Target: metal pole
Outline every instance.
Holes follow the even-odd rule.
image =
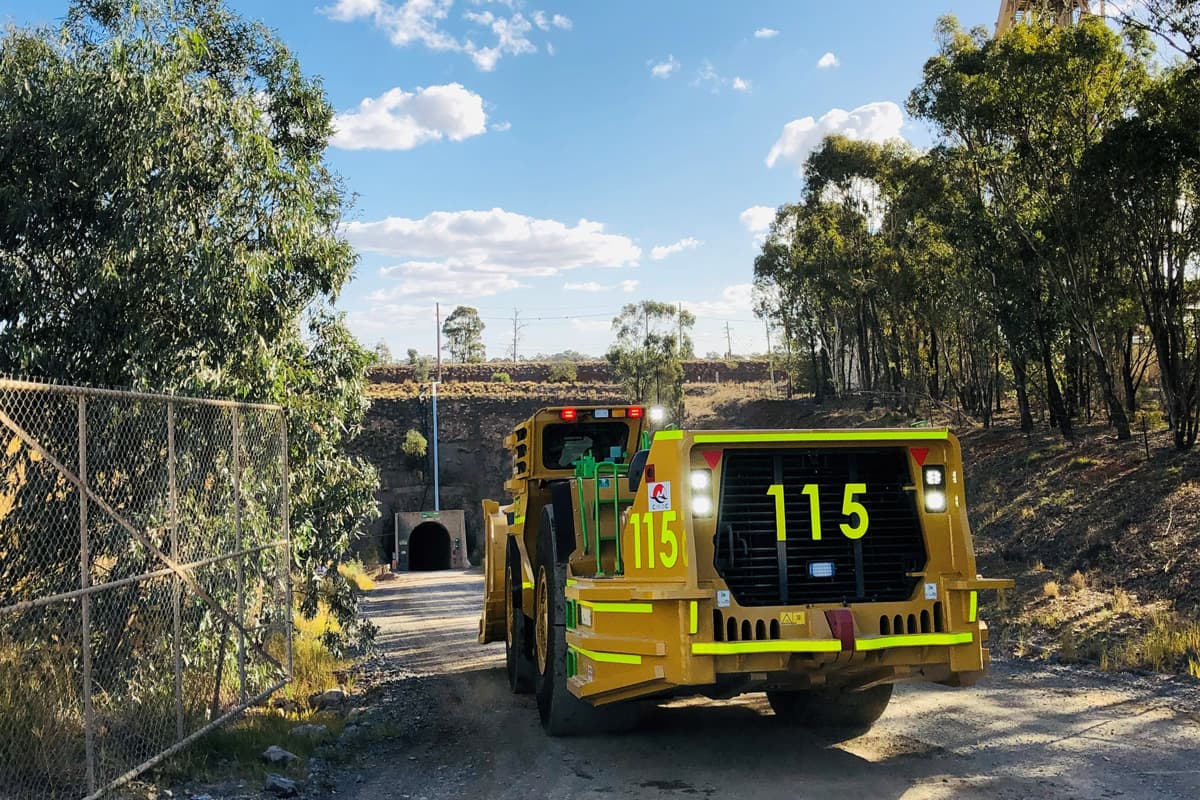
[[[81,598],[81,622],[82,644],[81,651],[83,674],[81,687],[84,704],[86,775],[89,794],[96,792],[95,739],[95,722],[92,693],[92,666],[90,636],[90,596],[86,595]],[[87,480],[87,435],[86,398],[81,395],[78,399],[78,442],[79,476],[83,485],[79,488],[80,546],[80,589],[87,589],[90,582],[89,552]]]
[[[247,701],[247,686],[245,656],[245,556],[239,556],[237,563],[237,580],[238,662],[240,693],[240,703],[244,706]],[[233,440],[233,487],[235,534],[239,551],[244,548],[241,513],[242,502],[241,493],[241,437],[240,412],[235,407],[233,414],[232,436]]]
[[[438,381],[432,382],[432,410],[433,466],[434,500],[435,511],[440,511],[439,469],[438,450],[438,417],[437,394]]]
[[[441,346],[441,333],[440,310],[440,303],[435,303],[436,350],[436,362],[437,380],[439,383],[442,379]]]
[[[178,575],[174,573],[172,584],[174,687],[176,710],[176,740],[182,740],[184,733],[184,713],[182,693],[181,600],[182,585]],[[175,428],[175,405],[173,401],[167,403],[168,472],[169,488],[169,508],[172,558],[178,562],[182,561],[179,539]]]
[[[285,591],[287,634],[287,677],[290,682],[294,674],[293,651],[293,603],[291,571],[292,560],[290,542],[290,494],[289,449],[286,412],[281,411],[281,445],[283,502],[282,517],[284,540],[283,576]]]

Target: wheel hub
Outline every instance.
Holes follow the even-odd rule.
[[[536,650],[539,672],[544,675],[547,669],[548,657],[549,629],[550,625],[548,617],[548,582],[545,568],[541,567],[539,571],[537,580],[536,603],[536,619],[535,628]]]

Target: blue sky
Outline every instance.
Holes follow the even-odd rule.
[[[836,131],[874,139],[898,135],[922,147],[931,140],[925,127],[902,116],[903,103],[935,45],[932,33],[937,17],[954,12],[965,25],[993,25],[999,0],[915,0],[903,3],[725,2],[539,2],[532,0],[229,0],[241,14],[265,21],[292,48],[307,73],[320,76],[339,118],[329,161],[356,197],[345,230],[361,256],[355,278],[339,299],[356,334],[369,345],[383,339],[398,356],[409,347],[434,352],[434,301],[447,313],[460,303],[476,306],[484,319],[488,358],[503,356],[511,346],[513,308],[521,310],[520,356],[574,349],[601,356],[611,342],[610,321],[623,304],[644,299],[680,302],[697,314],[696,350],[725,352],[727,322],[735,353],[765,350],[764,326],[753,316],[749,295],[757,239],[774,206],[797,199],[802,187],[795,168],[822,133]],[[63,16],[66,0],[0,0],[0,23],[45,24]]]

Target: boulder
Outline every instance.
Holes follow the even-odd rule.
[[[323,724],[303,724],[292,728],[288,734],[293,737],[307,739],[313,741],[320,741],[328,737],[330,733],[328,727]]]
[[[268,794],[278,797],[282,797],[287,798],[299,796],[299,790],[295,781],[276,774],[269,774],[265,781],[263,791]]]
[[[277,745],[271,745],[261,756],[264,762],[270,764],[287,764],[299,760],[299,757]]]

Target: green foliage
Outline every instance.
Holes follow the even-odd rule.
[[[688,333],[696,323],[694,315],[671,304],[649,300],[634,304],[627,304],[613,321],[616,340],[606,356],[623,389],[635,403],[666,406],[677,420],[683,418],[683,374],[682,359],[693,357],[693,345]]]
[[[319,594],[327,598],[348,640],[362,634],[345,580],[314,581],[313,566],[333,564],[375,513],[376,470],[341,449],[357,433],[365,408],[365,370],[373,359],[329,308],[354,267],[354,251],[337,233],[344,208],[343,188],[323,161],[333,115],[318,81],[304,76],[289,50],[262,25],[241,20],[218,0],[145,0],[137,4],[76,0],[61,32],[10,30],[0,43],[0,210],[0,372],[40,376],[61,381],[224,396],[284,405],[289,430],[293,545],[304,612],[315,613]]]
[[[482,333],[485,327],[476,309],[468,306],[459,306],[446,318],[441,330],[446,339],[446,348],[452,360],[462,363],[485,361],[486,354],[482,338]]]
[[[548,381],[552,383],[575,383],[578,379],[578,373],[577,366],[574,362],[566,361],[561,361],[553,364],[548,375]]]
[[[394,363],[393,355],[385,340],[381,339],[376,345],[373,352],[377,364],[385,365]]]
[[[402,452],[410,459],[422,459],[426,456],[427,450],[427,440],[420,432],[414,429],[410,429],[406,432],[402,446]]]
[[[512,379],[508,372],[498,371],[492,374],[491,379],[492,382],[501,383],[511,383]]]

